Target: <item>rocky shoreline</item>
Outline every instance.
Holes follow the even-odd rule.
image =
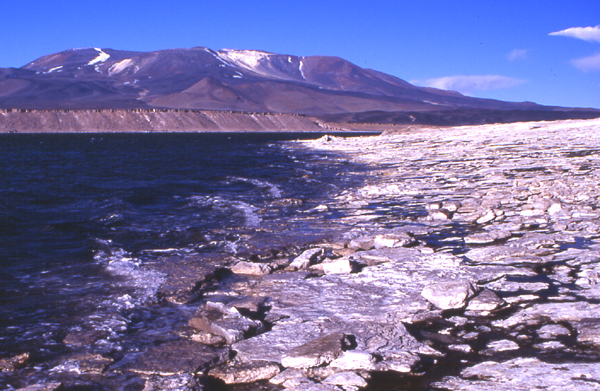
[[[79,366],[92,376],[108,376],[112,373],[131,373],[144,378],[143,390],[284,390],[290,391],[345,390],[459,390],[600,389],[600,188],[600,120],[505,124],[391,132],[376,137],[344,138],[326,136],[316,141],[298,142],[300,148],[334,152],[369,168],[369,182],[359,189],[348,189],[314,212],[343,211],[341,221],[348,228],[343,238],[295,249],[211,262],[182,264],[159,291],[160,299],[180,305],[195,302],[197,309],[176,337],[168,338],[127,362],[117,362],[105,357],[77,357]],[[0,362],[3,371],[27,365],[27,357],[17,357]],[[26,390],[54,390],[66,386],[59,382],[30,386]]]

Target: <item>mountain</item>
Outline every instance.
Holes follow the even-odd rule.
[[[445,122],[460,117],[462,121],[487,121],[480,116],[502,117],[502,113],[515,117],[532,116],[541,119],[556,117],[575,118],[600,116],[600,111],[591,109],[571,109],[543,106],[528,102],[518,103],[468,97],[456,92],[415,86],[401,79],[374,70],[361,68],[341,58],[324,56],[301,57],[250,50],[213,50],[202,47],[187,49],[174,49],[149,52],[137,52],[95,48],[73,49],[42,57],[20,68],[0,68],[0,109],[135,109],[190,109],[300,114],[323,117],[333,121],[406,122]]]

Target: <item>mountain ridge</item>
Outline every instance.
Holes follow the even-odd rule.
[[[415,86],[397,77],[375,70],[360,67],[342,58],[329,56],[296,56],[256,50],[223,49],[216,51],[203,46],[189,49],[171,49],[148,52],[128,51],[100,48],[85,48],[71,49],[43,56],[19,68],[0,68],[0,108],[49,110],[56,109],[185,109],[298,114],[321,117],[340,118],[351,122],[378,113],[379,120],[392,121],[402,113],[441,113],[448,118],[448,112],[474,111],[491,112],[531,112],[530,117],[535,120],[553,117],[549,112],[570,112],[580,118],[582,111],[587,116],[600,116],[600,110],[544,106],[529,102],[509,102],[465,96],[457,92]],[[476,123],[487,119],[470,115]]]

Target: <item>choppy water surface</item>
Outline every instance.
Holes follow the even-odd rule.
[[[17,388],[52,376],[81,372],[75,361],[65,365],[64,357],[80,352],[124,358],[156,340],[169,329],[186,320],[192,308],[157,302],[155,293],[165,277],[156,265],[165,259],[164,255],[244,255],[261,248],[306,243],[334,232],[332,214],[311,212],[315,206],[326,203],[329,196],[360,180],[360,175],[337,175],[360,170],[338,157],[297,149],[288,141],[300,138],[315,138],[322,135],[290,134],[72,134],[68,135],[4,135],[0,137],[0,308],[0,359],[28,352],[34,365],[13,374],[0,372],[0,388]],[[90,346],[64,345],[65,336],[79,333],[83,342],[87,333],[95,333]]]

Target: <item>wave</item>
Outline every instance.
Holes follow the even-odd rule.
[[[240,177],[229,177],[228,179],[230,183],[235,182],[240,182],[249,183],[257,187],[261,188],[266,189],[269,195],[274,198],[282,198],[282,192],[280,188],[276,185],[270,182],[256,179],[252,179]]]
[[[227,214],[240,214],[243,216],[245,224],[252,227],[258,226],[262,221],[262,219],[256,212],[259,208],[243,201],[226,199],[220,196],[192,196],[188,198],[189,200],[189,206],[211,208],[219,212]]]

